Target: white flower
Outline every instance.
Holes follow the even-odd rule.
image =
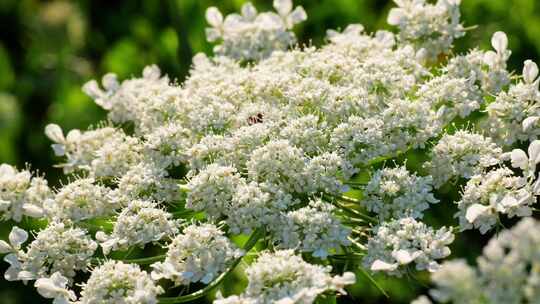
[[[97,248],[97,244],[87,235],[85,231],[79,228],[70,228],[61,223],[51,223],[48,227],[38,233],[33,241],[27,246],[26,251],[20,250],[20,244],[26,240],[27,236],[26,232],[18,229],[13,231],[10,235],[10,242],[15,253],[5,257],[5,260],[12,265],[6,272],[5,276],[12,280],[21,280],[26,281],[49,276],[57,272],[71,281],[75,276],[77,271],[86,271],[90,263],[90,259]]]
[[[283,248],[290,249],[295,248],[302,252],[310,252],[313,256],[325,259],[341,246],[348,246],[351,242],[347,239],[350,234],[350,228],[343,226],[338,218],[332,214],[334,207],[330,204],[318,199],[309,202],[308,206],[299,209],[288,213],[279,221],[274,225],[269,226],[278,248]]]
[[[234,244],[229,240],[219,228],[211,224],[204,224],[200,225],[191,225],[185,228],[182,233],[175,237],[169,245],[166,258],[164,262],[158,262],[153,264],[152,278],[158,280],[163,278],[173,281],[175,285],[188,285],[191,283],[200,282],[207,284],[213,280],[220,274],[225,271],[232,261],[244,255],[242,250],[236,248]]]
[[[172,238],[178,231],[180,220],[173,220],[171,214],[162,209],[155,203],[147,201],[135,200],[129,203],[119,214],[114,224],[113,232],[109,235],[99,231],[96,236],[101,242],[101,246],[104,254],[108,254],[112,250],[117,250],[121,249],[126,250],[132,246],[144,247],[147,243],[156,242],[165,238]]]
[[[261,253],[257,260],[246,269],[246,273],[249,281],[247,288],[240,296],[232,296],[231,298],[219,299],[214,302],[218,304],[235,303],[291,303],[310,304],[314,302],[317,296],[327,291],[335,290],[341,293],[345,294],[344,286],[355,283],[356,279],[354,274],[350,272],[343,273],[343,276],[330,276],[331,267],[325,267],[317,265],[313,265],[306,262],[299,256],[295,255],[292,250],[281,250],[273,253],[267,252]]]
[[[171,201],[178,197],[179,193],[177,182],[175,180],[168,177],[168,172],[163,168],[157,166],[151,162],[142,162],[131,167],[117,182],[118,188],[110,192],[111,200],[113,202],[125,205],[131,200],[136,199],[153,200],[161,202]]]
[[[108,118],[113,122],[117,123],[134,122],[137,133],[151,130],[158,126],[164,125],[167,115],[159,108],[173,108],[177,105],[171,102],[170,97],[173,92],[177,92],[176,88],[169,84],[169,79],[165,76],[162,77],[159,69],[155,64],[144,68],[142,77],[126,80],[119,84],[114,74],[107,74],[102,78],[102,83],[105,90],[101,90],[94,79],[83,86],[83,91],[92,98],[93,98],[96,104],[108,111]],[[72,130],[68,134],[66,139],[68,143],[74,141],[83,141],[88,142],[85,138],[92,134],[87,135],[77,130]]]
[[[68,281],[61,273],[55,271],[50,278],[41,278],[37,280],[34,285],[36,288],[39,294],[46,298],[54,298],[53,304],[67,304],[71,301],[76,300],[77,298],[74,292],[66,288]]]
[[[465,55],[459,55],[450,59],[447,66],[443,68],[452,77],[466,79],[473,82],[483,90],[489,93],[494,94],[499,93],[506,85],[510,83],[510,74],[506,69],[509,53],[499,54],[492,51],[486,52],[474,49]]]
[[[300,193],[304,192],[307,183],[302,173],[307,160],[302,150],[293,146],[286,140],[276,140],[270,142],[263,146],[253,151],[250,159],[247,164],[248,175],[251,180],[258,182],[264,182],[273,184],[289,192],[295,192]]]
[[[523,150],[519,149],[513,149],[510,154],[511,165],[515,168],[519,168],[524,171],[525,175],[529,177],[535,176],[537,163],[540,163],[540,140],[536,140],[531,142],[528,148],[528,156]]]
[[[419,99],[427,102],[434,108],[445,122],[449,122],[457,116],[464,118],[468,116],[473,112],[479,109],[483,102],[482,93],[475,83],[474,78],[454,78],[450,75],[445,74],[434,78],[421,86],[418,93]]]
[[[153,281],[148,273],[140,269],[138,265],[130,264],[114,261],[108,261],[93,270],[91,275],[87,282],[82,285],[81,296],[77,304],[110,303],[141,304],[158,304],[157,296],[165,291]]]
[[[418,176],[407,171],[406,167],[398,167],[396,168],[386,168],[375,171],[371,179],[364,189],[364,196],[360,203],[369,211],[376,213],[380,220],[396,219],[405,217],[422,218],[424,210],[428,209],[430,204],[434,204],[440,201],[432,194],[433,186],[433,182],[431,177],[424,177]]]
[[[189,191],[186,203],[186,207],[198,211],[205,211],[211,218],[218,218],[225,213],[228,206],[237,188],[243,179],[239,175],[234,167],[226,166],[221,166],[213,164],[207,167],[191,179],[187,185]]]
[[[478,228],[483,235],[489,230],[498,222],[499,214],[505,214],[510,217],[517,216],[529,216],[532,212],[531,205],[536,201],[531,191],[531,187],[523,177],[515,176],[511,170],[506,168],[502,168],[473,176],[467,183],[462,193],[462,197],[457,203],[459,210],[454,217],[459,217],[460,227],[463,230],[474,228]]]
[[[391,275],[402,276],[407,265],[414,263],[417,270],[427,270],[431,272],[435,271],[441,266],[435,261],[447,257],[450,253],[450,249],[446,246],[453,242],[454,236],[449,228],[443,227],[437,231],[423,223],[417,221],[412,218],[404,218],[383,223],[379,226],[375,227],[373,236],[368,240],[367,249],[368,251],[362,262],[365,266],[373,271],[384,271]]]
[[[431,160],[425,163],[424,166],[433,178],[436,187],[440,187],[448,181],[457,178],[464,178],[468,179],[477,174],[480,174],[489,168],[500,163],[502,155],[502,149],[493,142],[489,137],[463,130],[460,130],[453,134],[445,134],[432,149],[430,154]]]
[[[464,260],[459,259],[457,260],[447,261],[442,264],[439,270],[432,274],[431,278],[435,285],[434,289],[430,290],[430,294],[434,299],[444,303],[451,301],[455,303],[473,304],[478,302],[482,297],[482,289],[480,280],[475,269],[467,264]]]
[[[28,233],[24,230],[16,226],[14,226],[9,234],[8,239],[9,239],[9,243],[3,240],[0,240],[0,254],[3,254],[13,252],[17,252],[21,249],[21,245],[27,241],[28,237]]]
[[[295,25],[307,19],[307,15],[302,7],[297,7],[292,11],[292,0],[274,0],[273,5],[278,13],[267,12],[258,14],[254,6],[249,2],[245,3],[241,9],[241,14],[230,14],[224,18],[217,8],[213,7],[208,8],[206,14],[206,19],[211,27],[206,29],[207,40],[211,43],[219,39],[221,43],[214,48],[215,53],[240,60],[260,60],[269,56],[276,50],[285,50],[296,42],[295,34],[290,31]]]
[[[461,37],[465,34],[463,26],[460,23],[459,1],[438,0],[434,5],[424,0],[394,0],[398,7],[390,10],[387,21],[391,25],[398,26],[400,30],[398,38],[404,43],[411,43],[416,44],[417,49],[422,49],[426,51],[430,60],[435,59],[437,55],[448,52],[452,45],[454,39]]]
[[[523,78],[524,82],[520,82],[510,85],[508,92],[500,92],[496,97],[495,102],[490,103],[487,107],[488,119],[485,125],[490,135],[501,144],[510,145],[517,141],[523,142],[527,140],[532,141],[538,138],[540,134],[540,129],[536,127],[540,114],[540,110],[537,105],[540,100],[540,93],[538,90],[538,83],[535,79],[538,73],[536,64],[530,61],[526,61],[523,70]]]
[[[44,209],[48,217],[63,221],[70,220],[75,222],[93,218],[112,214],[116,208],[121,207],[112,201],[109,195],[109,189],[96,183],[93,178],[82,178],[74,181],[62,187],[56,194],[53,199],[49,199],[44,202]]]
[[[470,266],[463,260],[454,260],[443,263],[440,269],[431,276],[436,288],[430,290],[431,297],[442,303],[452,302],[469,304],[484,303],[536,303],[537,298],[538,272],[540,265],[540,256],[537,249],[540,244],[539,234],[540,230],[540,224],[532,218],[524,218],[509,230],[504,230],[492,237],[483,250],[483,254],[477,259],[477,267]]]
[[[33,177],[29,170],[19,171],[16,168],[6,164],[0,164],[0,220],[13,220],[19,223],[24,216],[35,217],[39,218],[43,216],[43,201],[51,197],[52,193],[45,179],[41,177]]]
[[[508,47],[508,39],[505,33],[500,31],[493,33],[493,35],[491,41],[491,43],[493,47],[497,52],[498,53],[503,53],[507,51]]]
[[[524,63],[523,72],[523,78],[525,82],[526,83],[531,84],[535,81],[537,77],[539,72],[538,67],[536,63],[530,60],[526,60]]]

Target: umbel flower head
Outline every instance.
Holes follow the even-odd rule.
[[[163,293],[163,289],[155,284],[148,273],[140,269],[140,266],[114,261],[107,261],[102,265],[94,269],[91,276],[85,284],[83,284],[80,299],[75,303],[80,304],[107,303],[140,304],[156,304],[158,295]]]
[[[331,268],[327,267],[310,264],[304,261],[291,250],[283,250],[272,253],[268,252],[264,252],[258,257],[256,262],[249,266],[246,270],[249,283],[245,291],[239,296],[233,296],[215,301],[217,304],[240,303],[313,303],[317,296],[327,291],[334,290],[345,294],[344,287],[355,282],[355,273],[347,272],[341,276],[333,276],[330,274]]]
[[[15,226],[9,236],[10,242],[10,249],[4,251],[11,252],[3,258],[10,266],[4,276],[7,280],[18,280],[27,281],[49,276],[57,272],[68,279],[71,285],[73,279],[78,271],[86,271],[90,265],[91,259],[98,246],[96,242],[83,230],[79,228],[73,228],[61,223],[56,223],[52,222],[43,230],[38,233],[33,241],[27,247],[25,251],[20,246],[27,241],[29,233]]]
[[[440,303],[446,303],[450,301],[457,303],[538,303],[538,273],[540,264],[540,255],[538,251],[540,226],[537,220],[530,218],[521,219],[512,229],[502,231],[499,235],[493,237],[484,249],[482,255],[477,260],[477,267],[471,266],[461,259],[444,262],[439,270],[431,275],[435,286],[430,292],[431,296]]]
[[[22,220],[23,216],[40,217],[43,215],[42,205],[44,200],[51,197],[52,194],[45,179],[41,177],[32,177],[32,175],[28,170],[19,171],[15,168],[6,164],[0,164],[0,218],[3,220],[12,220],[19,222]]]
[[[170,243],[165,261],[153,264],[152,278],[156,280],[162,279],[168,279],[174,282],[175,285],[188,285],[193,282],[201,282],[207,284],[227,269],[234,260],[242,256],[243,252],[232,244],[230,240],[225,237],[220,229],[214,225],[210,224],[204,224],[200,225],[191,225],[187,227]]]
[[[101,242],[101,246],[104,254],[108,254],[112,250],[127,249],[133,246],[138,246],[143,247],[147,244],[167,238],[171,238],[178,233],[180,221],[172,219],[172,215],[159,207],[156,203],[148,201],[132,200],[126,208],[124,208],[118,216],[114,225],[113,232],[109,235],[102,231],[96,233],[96,238]]]
[[[211,27],[206,29],[207,38],[209,42],[219,41],[222,42],[213,49],[215,53],[241,60],[258,60],[268,57],[275,50],[285,50],[297,41],[293,32],[289,31],[296,24],[306,20],[307,16],[301,5],[293,10],[292,0],[274,0],[273,3],[276,13],[272,12],[258,13],[255,7],[249,2],[245,3],[241,9],[241,14],[233,14],[229,15],[224,18],[217,8],[213,7],[208,8],[206,12],[206,19]]]
[[[434,273],[440,266],[437,260],[442,259],[450,255],[450,250],[448,246],[454,241],[454,235],[451,230],[445,227],[435,230],[422,222],[418,222],[412,218],[403,218],[401,219],[383,223],[375,229],[373,237],[369,239],[367,246],[368,253],[363,260],[364,265],[374,271],[383,271],[393,275],[401,276],[408,265],[414,263],[417,270],[427,270]]]

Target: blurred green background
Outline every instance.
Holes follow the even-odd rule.
[[[211,46],[205,41],[204,30],[205,26],[204,13],[207,6],[217,6],[224,14],[239,10],[244,0],[200,0],[110,1],[102,0],[68,1],[0,0],[0,163],[8,163],[23,167],[30,162],[31,168],[46,174],[52,185],[56,184],[62,170],[51,167],[55,162],[47,140],[43,134],[44,126],[49,122],[59,123],[65,129],[84,128],[104,118],[104,112],[82,93],[81,86],[90,79],[99,78],[106,72],[115,72],[122,78],[139,75],[145,65],[156,63],[172,78],[181,82],[188,72],[192,55],[198,52],[211,53]],[[490,48],[489,42],[492,33],[501,29],[508,34],[513,53],[510,62],[510,69],[519,73],[524,59],[538,60],[540,52],[540,1],[534,0],[462,0],[462,20],[466,26],[479,25],[457,43],[456,52],[463,52],[472,47]],[[344,28],[348,23],[362,23],[368,31],[390,28],[386,25],[386,15],[392,4],[389,0],[306,0],[294,2],[305,7],[309,19],[296,29],[300,43],[323,44],[326,29]],[[408,303],[414,295],[425,290],[426,274],[421,274],[397,280],[376,277],[392,297],[386,299],[363,276],[352,292],[352,300],[358,303]],[[24,287],[23,283],[0,280],[0,304],[51,303],[35,293],[34,288]],[[478,237],[477,233],[470,233],[459,237],[455,245],[454,256],[465,256],[472,262],[486,239]],[[452,204],[439,205],[428,220],[437,225],[450,224],[451,215],[455,212]],[[271,0],[254,1],[260,11],[271,9]],[[437,194],[449,202],[456,196],[456,190]],[[12,224],[0,224],[1,237],[5,236]],[[1,263],[0,272],[5,272],[6,263]]]

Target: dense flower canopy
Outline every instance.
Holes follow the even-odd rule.
[[[469,30],[460,22],[459,0],[395,0],[397,7],[390,11],[387,22],[397,30],[367,33],[360,24],[349,25],[342,31],[328,30],[327,44],[319,47],[297,45],[293,27],[308,17],[302,6],[294,8],[291,0],[273,0],[274,12],[259,13],[251,3],[244,4],[241,13],[224,16],[213,6],[206,11],[208,41],[215,43],[214,56],[196,54],[189,77],[179,85],[153,65],[144,68],[141,77],[121,81],[112,73],[84,84],[83,91],[108,113],[107,120],[93,129],[64,132],[59,125],[49,124],[44,131],[70,182],[51,190],[44,178],[5,164],[0,166],[0,219],[20,222],[24,218],[35,218],[45,225],[30,238],[27,232],[15,225],[7,241],[0,242],[0,251],[11,266],[5,274],[7,280],[34,281],[39,294],[58,303],[179,303],[209,295],[241,261],[251,261],[245,269],[249,284],[243,293],[218,297],[215,303],[307,303],[336,294],[345,295],[359,269],[400,277],[413,271],[430,271],[435,287],[430,294],[435,301],[461,303],[519,303],[538,299],[539,266],[537,246],[540,224],[530,218],[540,189],[535,167],[540,161],[538,67],[533,61],[525,61],[522,76],[513,76],[505,67],[510,54],[507,37],[502,31],[492,34],[492,50],[475,49],[456,56],[452,50],[454,41]],[[476,269],[461,260],[442,261],[450,255],[456,232],[475,229],[484,234],[501,228],[501,218],[524,217],[516,227],[502,232],[489,243]],[[422,221],[433,204],[455,203],[455,227],[432,227]],[[416,149],[429,150],[422,172],[412,172],[398,158]],[[456,202],[442,202],[436,191],[461,183],[465,184]],[[145,249],[143,258],[127,258],[132,250]],[[462,126],[475,113],[479,123]],[[256,260],[244,259],[252,251],[257,252]],[[425,295],[415,303],[430,303]],[[350,261],[344,266],[334,262],[338,259]]]

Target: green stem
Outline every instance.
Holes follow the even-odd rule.
[[[103,261],[110,259],[127,263],[143,265],[147,265],[151,264],[155,262],[163,261],[167,255],[164,254],[160,255],[142,258],[126,259],[104,258],[93,258],[91,263],[94,265],[99,265]]]
[[[386,292],[378,283],[364,268],[360,267],[359,268],[360,272],[379,290],[386,298],[389,298],[389,296]]]
[[[375,218],[367,215],[360,212],[359,211],[341,204],[332,198],[336,198],[338,200],[346,201],[346,199],[350,199],[349,202],[353,202],[357,203],[358,201],[354,199],[348,197],[340,196],[330,196],[332,197],[327,199],[337,207],[347,212],[352,215],[365,220],[372,223],[376,223],[379,221]]]
[[[178,188],[179,187],[181,191],[185,192],[189,192],[190,190],[190,188],[186,185],[188,184],[178,184]]]
[[[183,303],[191,301],[203,297],[209,293],[221,283],[225,278],[228,275],[235,269],[242,259],[242,256],[233,262],[229,268],[212,282],[204,288],[193,293],[187,295],[175,297],[166,297],[158,298],[158,304],[170,304]],[[243,247],[246,254],[255,246],[259,239],[263,237],[265,233],[263,229],[256,229],[252,234],[246,242]]]
[[[163,254],[161,255],[160,255],[149,257],[141,258],[129,259],[125,259],[119,260],[126,263],[130,263],[142,265],[147,265],[151,264],[155,262],[163,261],[167,255]]]

